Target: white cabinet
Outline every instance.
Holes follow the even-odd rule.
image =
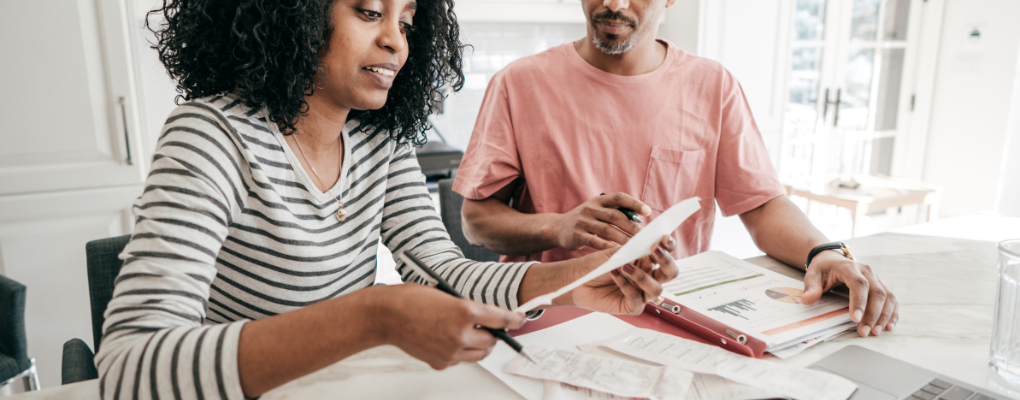
[[[80,338],[91,344],[91,323],[84,246],[87,241],[128,233],[131,225],[130,205],[141,192],[150,154],[148,134],[142,134],[143,121],[135,80],[138,68],[134,50],[140,43],[138,18],[128,18],[133,12],[125,0],[0,1],[0,135],[0,273],[27,285],[26,323],[30,357],[36,358],[42,387],[59,386],[62,343],[72,338]]]
[[[140,140],[132,70],[129,34],[124,3],[113,0],[53,0],[4,2],[0,6],[0,45],[3,97],[0,113],[4,121],[0,133],[0,195],[121,185],[140,184],[143,179]]]

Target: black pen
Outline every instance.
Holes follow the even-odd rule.
[[[458,292],[436,273],[429,268],[415,256],[407,252],[404,252],[400,255],[404,262],[414,270],[426,281],[434,285],[437,289],[459,298],[463,298]],[[497,338],[502,340],[513,349],[533,363],[538,363],[534,357],[519,343],[514,338],[510,336],[506,330],[486,327],[481,327]]]
[[[620,211],[630,220],[637,223],[643,223],[643,221],[637,213],[630,209],[625,207],[619,207],[618,210]],[[605,193],[600,194],[605,196]]]

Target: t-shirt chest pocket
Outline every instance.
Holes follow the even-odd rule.
[[[651,155],[640,200],[656,210],[663,211],[675,204],[687,198],[694,196],[698,183],[705,154],[704,150],[691,150],[685,151],[665,148],[660,146],[654,146]]]

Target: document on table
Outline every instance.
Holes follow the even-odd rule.
[[[780,395],[755,387],[737,382],[711,374],[695,373],[685,399],[689,400],[747,400],[783,398]],[[583,352],[590,354],[623,359],[634,362],[646,363],[658,366],[662,364],[628,355],[602,346],[600,341],[576,346]],[[562,395],[564,399],[602,399],[602,397],[578,397],[584,394],[571,393],[569,397]],[[546,385],[546,394],[550,393],[550,387]],[[556,393],[563,391],[571,387],[564,387]]]
[[[622,360],[581,353],[576,351],[529,345],[528,349],[538,362],[534,364],[520,355],[503,366],[504,372],[516,375],[565,383],[570,385],[628,398],[647,398],[657,400],[683,400],[691,383],[693,373],[673,368],[646,365]]]
[[[814,304],[806,305],[801,302],[804,286],[802,281],[796,280],[717,251],[710,251],[677,261],[680,272],[677,278],[663,285],[665,297],[702,314],[712,318],[765,342],[769,352],[800,344],[807,340],[817,337],[820,332],[835,329],[841,332],[857,326],[849,317],[849,303],[847,299],[831,294],[826,294]]]
[[[793,368],[765,361],[737,355],[715,346],[709,345],[646,329],[635,328],[601,343],[605,347],[625,354],[668,366],[701,373],[714,374],[727,379],[797,399],[844,400],[850,397],[856,390],[856,385],[844,378],[814,370]]]
[[[611,315],[600,313],[591,313],[557,325],[515,337],[517,341],[530,350],[531,346],[544,346],[552,348],[569,349],[576,349],[579,344],[604,341],[633,328],[633,326]],[[543,400],[544,381],[514,375],[503,372],[503,366],[518,355],[513,349],[502,343],[498,343],[489,356],[479,362],[480,365],[523,397],[529,400]]]
[[[766,391],[713,375],[703,374],[695,374],[684,400],[751,400],[784,398]],[[542,400],[632,400],[632,398],[619,396],[554,381],[545,381]]]

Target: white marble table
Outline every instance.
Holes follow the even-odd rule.
[[[846,241],[859,260],[872,266],[899,298],[901,318],[894,331],[883,332],[882,336],[864,339],[848,334],[810,349],[788,360],[769,359],[797,366],[807,366],[849,344],[860,345],[976,385],[1020,398],[1020,389],[1009,390],[1002,381],[994,377],[987,366],[992,311],[997,281],[996,266],[996,242],[1008,238],[1020,238],[1020,218],[974,215],[919,225],[895,231]],[[383,399],[521,399],[516,393],[476,364],[464,364],[442,371],[435,371],[393,347],[381,347],[366,351],[277,389],[261,398],[265,400],[360,398]],[[20,395],[18,399],[98,399],[98,385],[94,380]],[[800,273],[767,257],[758,257],[748,261],[799,278]]]

